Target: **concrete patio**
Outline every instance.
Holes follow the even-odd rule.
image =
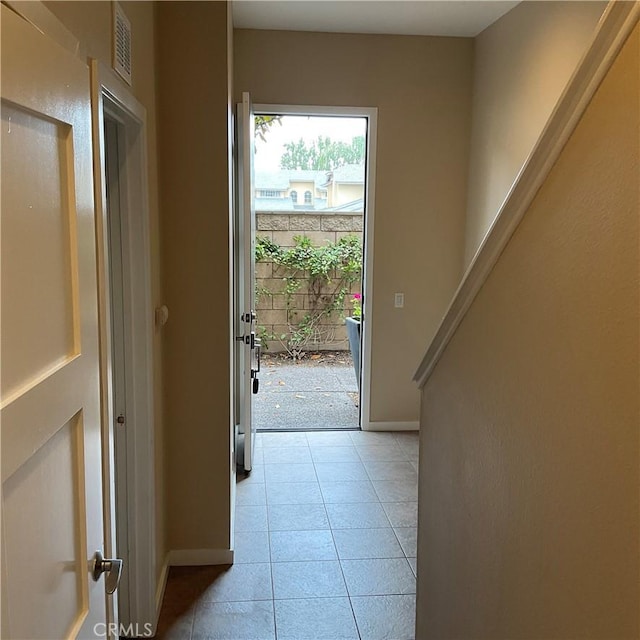
[[[260,378],[260,392],[252,398],[255,425],[258,430],[292,430],[355,429],[359,427],[358,391],[354,369],[349,358],[342,356],[339,361],[332,361],[330,356],[320,356],[318,361],[304,360],[298,363],[274,358],[263,362]]]

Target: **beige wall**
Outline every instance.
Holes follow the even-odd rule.
[[[436,639],[630,639],[639,637],[639,392],[639,157],[640,35],[637,29],[601,86],[561,156],[456,333],[423,391],[420,465],[417,638]]]
[[[332,206],[337,206],[358,200],[364,197],[364,184],[353,184],[339,183],[334,185],[335,193]]]
[[[166,302],[171,312],[165,331],[165,394],[168,503],[168,542],[172,550],[198,549],[221,550],[230,549],[230,413],[229,242],[230,226],[229,203],[229,106],[227,2],[166,2],[157,4],[159,115],[160,164],[163,234],[163,270]]]
[[[155,11],[155,4],[148,2],[131,2],[123,1],[122,6],[132,25],[132,62],[133,68],[131,92],[147,111],[148,166],[152,289],[152,302],[154,307],[163,303],[161,281],[160,248],[160,228],[158,208],[157,143],[156,132]],[[112,10],[110,2],[56,2],[44,3],[71,32],[80,40],[87,55],[98,59],[111,68]],[[160,573],[166,556],[167,546],[165,537],[163,417],[162,394],[162,353],[161,332],[156,332],[154,339],[154,373],[156,472],[157,483],[156,492],[156,511],[158,516],[156,529],[157,551],[157,568]]]
[[[534,146],[569,79],[587,48],[606,2],[531,2],[520,4],[480,34],[475,40],[473,114],[468,193],[465,257],[465,268],[469,264],[522,166]]]
[[[373,283],[371,420],[375,421],[418,421],[420,396],[410,380],[419,362],[421,348],[430,341],[460,278],[463,250],[471,92],[472,41],[468,39],[235,30],[235,97],[249,90],[255,103],[267,103],[378,107],[378,136]],[[394,309],[394,292],[405,292],[405,309]]]
[[[315,187],[315,182],[294,182],[292,181],[288,190],[287,191],[287,197],[290,197],[292,191],[297,191],[297,204],[301,205],[305,203],[305,192],[310,191],[312,195],[312,203],[314,199]]]

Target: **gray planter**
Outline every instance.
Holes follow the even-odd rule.
[[[345,318],[347,333],[354,365],[354,368],[358,386],[358,391],[360,388],[360,370],[361,366],[360,359],[360,328],[361,324],[360,319],[357,319],[350,317]]]

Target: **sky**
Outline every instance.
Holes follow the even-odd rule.
[[[297,141],[301,138],[310,143],[320,135],[336,140],[351,142],[352,138],[359,135],[364,135],[366,131],[366,119],[349,117],[287,116],[282,116],[281,125],[276,123],[268,131],[266,135],[267,143],[257,138],[254,165],[256,171],[277,171],[280,167],[280,158],[285,151],[284,144],[293,141]]]

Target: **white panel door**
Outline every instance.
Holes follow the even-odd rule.
[[[94,552],[103,549],[103,537],[97,305],[89,67],[2,5],[1,166],[1,355],[0,397],[2,449],[2,639],[94,637],[105,630],[105,577],[96,582],[91,577]]]
[[[244,433],[244,470],[251,471],[253,464],[253,452],[255,437],[255,426],[252,419],[252,394],[257,393],[259,384],[258,377],[260,366],[260,340],[256,337],[255,290],[255,211],[253,191],[253,164],[255,121],[249,94],[245,92],[243,96],[243,102],[237,106],[238,199],[235,248],[238,258],[236,262],[237,306],[235,310],[237,347],[239,351],[236,358],[239,368],[239,417],[240,433]]]

